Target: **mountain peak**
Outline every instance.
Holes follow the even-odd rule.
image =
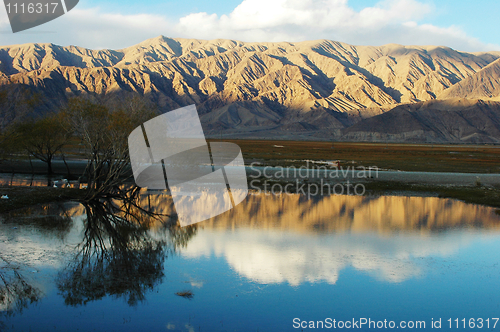
[[[224,39],[203,40],[197,39],[172,38],[161,35],[120,50],[93,50],[75,46],[64,47],[51,44],[26,44],[0,48],[0,85],[7,86],[13,83],[28,87],[46,97],[46,103],[38,107],[40,112],[59,107],[71,96],[89,94],[112,99],[136,93],[149,99],[164,111],[195,103],[204,118],[207,132],[223,129],[240,133],[244,129],[278,128],[282,131],[301,132],[332,130],[336,132],[357,122],[384,113],[402,103],[412,104],[431,101],[437,98],[466,98],[485,99],[500,98],[499,80],[500,74],[499,55],[492,53],[472,54],[438,46],[407,46],[396,44],[377,46],[357,46],[325,39],[292,43],[288,42],[246,42]],[[425,131],[423,123],[415,120],[412,129]],[[426,109],[439,108],[437,103],[426,103]],[[399,115],[411,120],[413,115],[400,111]],[[456,108],[469,107],[459,103]]]

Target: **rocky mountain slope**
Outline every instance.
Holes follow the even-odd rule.
[[[346,128],[368,124],[366,119],[379,116],[401,104],[428,105],[424,103],[438,98],[472,98],[493,99],[499,96],[499,54],[494,52],[477,54],[459,52],[446,47],[387,45],[378,47],[356,46],[325,40],[290,43],[248,43],[230,40],[218,40],[172,39],[161,36],[121,50],[92,50],[74,46],[63,47],[51,44],[29,44],[0,47],[0,88],[25,87],[43,96],[38,107],[40,113],[62,106],[70,97],[91,94],[118,101],[125,96],[138,94],[147,98],[164,111],[195,103],[201,116],[206,134],[242,137],[265,137],[339,139],[361,137]]]
[[[500,58],[471,76],[464,79],[453,86],[443,91],[438,97],[442,99],[457,98],[472,98],[495,99],[500,100]]]
[[[436,142],[490,143],[500,143],[500,102],[466,99],[450,99],[443,101],[437,100],[401,105],[381,115],[361,121],[343,131],[344,139],[359,141],[403,141]]]

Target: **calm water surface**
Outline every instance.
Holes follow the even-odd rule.
[[[296,321],[324,321],[328,318],[345,321],[363,318],[379,321],[425,321],[427,330],[431,330],[431,322],[442,319],[442,330],[449,330],[449,319],[467,319],[467,331],[470,318],[490,319],[490,330],[496,317],[500,316],[500,216],[494,209],[436,197],[410,197],[388,196],[377,197],[333,196],[308,200],[298,195],[282,196],[251,195],[234,210],[186,230],[171,232],[152,224],[148,232],[125,251],[117,249],[118,244],[107,236],[102,237],[108,248],[104,253],[87,246],[90,237],[82,206],[67,204],[59,208],[47,207],[2,217],[0,225],[0,274],[19,293],[7,294],[4,286],[0,306],[0,330],[37,331],[298,331]],[[159,211],[168,211],[171,205],[166,196],[155,196],[143,199]],[[192,297],[177,296],[181,291],[191,291]],[[500,330],[500,321],[494,329]]]

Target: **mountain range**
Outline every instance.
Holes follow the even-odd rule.
[[[206,135],[210,137],[308,139],[332,140],[491,143],[500,142],[500,52],[467,53],[440,46],[407,46],[392,44],[381,46],[357,46],[326,40],[298,42],[252,43],[221,39],[207,40],[169,38],[161,36],[121,50],[93,50],[75,46],[64,47],[52,44],[25,44],[0,47],[0,89],[24,88],[42,97],[35,107],[36,112],[43,113],[58,109],[74,96],[91,95],[113,100],[138,95],[153,103],[163,112],[196,103]]]

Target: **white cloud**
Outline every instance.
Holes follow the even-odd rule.
[[[343,270],[350,267],[370,275],[376,279],[394,283],[402,282],[412,278],[426,275],[429,270],[425,263],[437,257],[451,257],[474,241],[487,239],[489,235],[481,233],[450,232],[436,236],[423,236],[417,233],[401,234],[397,237],[377,236],[369,233],[351,234],[303,234],[299,235],[290,231],[239,227],[235,229],[205,229],[197,234],[181,252],[182,257],[194,259],[201,257],[223,257],[231,268],[240,275],[260,284],[287,283],[296,286],[306,283],[326,282],[335,285]],[[435,267],[435,273],[439,273],[439,267]]]
[[[130,46],[161,34],[168,35],[174,28],[165,16],[153,14],[138,13],[131,15],[104,12],[99,8],[76,8],[61,17],[38,27],[14,34],[8,33],[10,29],[6,13],[0,11],[0,29],[5,32],[0,35],[0,45],[6,45],[26,43],[44,43],[48,42],[60,45],[74,45],[97,49],[102,48],[118,49]]]
[[[95,8],[90,9],[75,10],[71,19],[71,23],[75,25],[73,34],[77,40],[87,40],[92,39],[93,43],[97,43],[104,48],[110,48],[110,43],[114,43],[119,47],[128,46],[142,41],[153,36],[161,34],[162,31],[168,31],[171,27],[166,18],[160,15],[144,14],[126,15],[115,13],[104,13]],[[64,25],[63,20],[59,24]],[[159,32],[154,34],[155,30]]]
[[[177,19],[167,19],[167,13],[147,13],[127,14],[105,12],[99,8],[77,7],[64,16],[34,29],[15,34],[9,33],[10,29],[5,11],[0,11],[0,44],[5,45],[32,42],[50,42],[62,45],[72,44],[92,48],[123,48],[159,35],[174,37],[209,39],[226,38],[248,41],[297,41],[321,39],[330,39],[356,45],[380,45],[390,43],[396,43],[408,45],[443,45],[466,51],[477,51],[500,50],[500,45],[486,44],[469,36],[462,30],[455,26],[441,27],[421,22],[436,11],[431,5],[414,0],[382,0],[374,6],[357,11],[350,7],[347,0],[244,0],[227,15],[219,15],[205,12],[193,13]]]
[[[331,39],[357,45],[378,45],[390,43],[397,43],[409,45],[446,45],[460,50],[473,51],[482,51],[494,49],[500,49],[499,45],[487,45],[469,36],[465,32],[454,26],[444,28],[428,24],[417,23],[435,10],[432,6],[413,0],[388,0],[379,2],[376,6],[365,8],[358,12],[349,7],[347,0],[245,0],[228,15],[217,16],[216,14],[194,13],[181,18],[176,26],[177,32],[184,36],[207,39],[220,38],[228,38],[249,41],[297,41],[321,39]]]

